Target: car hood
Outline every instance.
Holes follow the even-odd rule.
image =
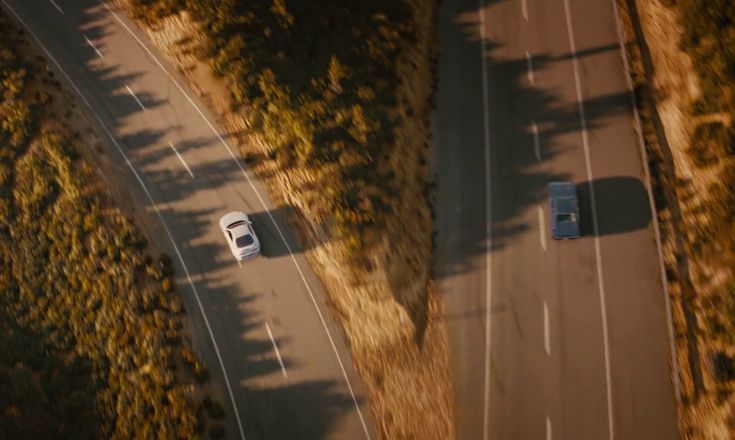
[[[220,219],[220,226],[223,230],[229,225],[238,221],[245,221],[249,220],[246,214],[238,211],[234,211],[227,214]]]
[[[580,231],[578,223],[574,222],[564,222],[556,224],[553,231],[555,236],[564,238],[568,237],[571,238],[580,236]]]

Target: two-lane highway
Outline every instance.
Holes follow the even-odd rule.
[[[211,116],[184,85],[184,81],[148,42],[145,36],[110,3],[93,0],[1,0],[4,7],[28,30],[58,73],[75,90],[106,137],[111,161],[129,169],[119,178],[129,180],[131,196],[150,226],[149,235],[175,259],[185,304],[193,326],[195,343],[204,357],[222,401],[228,409],[227,433],[230,438],[369,438],[372,430],[369,424],[366,401],[339,328],[328,316],[324,292],[280,215],[287,207],[274,207],[262,186],[245,170],[237,152],[221,138]],[[252,214],[265,256],[238,265],[230,254],[218,225],[219,217],[233,209]]]
[[[455,417],[458,438],[671,439],[678,437],[669,364],[670,355],[665,303],[643,163],[620,47],[614,5],[610,0],[456,0],[443,2],[441,11],[438,109],[434,127],[434,166],[438,177],[437,210],[437,271],[446,306],[452,376],[457,403]],[[573,180],[579,190],[584,237],[571,241],[550,240],[546,183],[555,180]]]

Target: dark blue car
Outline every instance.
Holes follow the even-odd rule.
[[[551,231],[553,239],[571,239],[580,237],[579,214],[579,209],[575,183],[567,181],[560,182],[552,182],[548,184],[548,189],[550,205],[550,213]]]

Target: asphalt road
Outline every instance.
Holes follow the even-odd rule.
[[[183,80],[127,18],[113,14],[114,5],[92,0],[3,0],[3,4],[40,42],[63,82],[66,78],[88,104],[93,119],[107,135],[110,157],[139,209],[148,220],[149,234],[175,260],[178,282],[194,331],[194,341],[210,370],[215,388],[227,411],[226,427],[229,438],[366,438],[372,434],[365,397],[339,327],[330,319],[323,289],[281,218],[287,207],[273,206],[261,185],[244,169],[237,152],[232,155],[209,121],[214,120],[185,86]],[[218,225],[219,217],[233,209],[252,214],[265,256],[238,265],[230,254]]]
[[[677,439],[674,390],[669,369],[670,351],[667,315],[651,211],[612,2],[604,0],[444,0],[441,7],[438,109],[434,120],[433,164],[437,174],[437,274],[445,302],[450,348],[450,364],[456,400],[455,419],[458,439]],[[571,241],[555,241],[550,238],[546,183],[561,179],[577,182],[584,237]]]

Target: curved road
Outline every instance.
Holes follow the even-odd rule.
[[[669,370],[671,355],[666,302],[646,180],[612,0],[444,0],[441,11],[438,110],[435,118],[434,165],[438,179],[437,208],[437,272],[445,303],[450,346],[450,363],[455,390],[457,439],[677,439],[674,387]],[[584,236],[578,240],[558,242],[549,238],[547,182],[562,179],[578,183]]]
[[[199,101],[183,86],[184,81],[149,43],[141,32],[110,3],[91,0],[2,0],[3,5],[35,38],[62,79],[66,79],[88,107],[94,121],[107,136],[110,160],[118,165],[119,179],[130,183],[130,195],[148,220],[149,234],[176,262],[178,281],[193,328],[195,345],[203,356],[228,415],[226,430],[229,438],[369,438],[371,434],[366,401],[339,327],[328,317],[324,291],[283,222],[284,207],[274,207],[262,186],[244,169],[237,152],[223,141]],[[219,217],[230,210],[242,210],[253,215],[265,256],[237,265],[228,250],[218,226]]]

